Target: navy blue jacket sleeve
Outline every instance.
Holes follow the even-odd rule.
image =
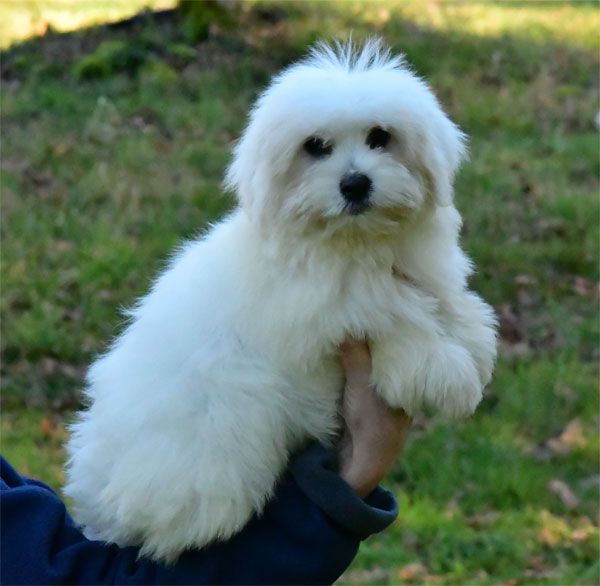
[[[138,550],[133,547],[122,548],[86,539],[69,516],[62,501],[44,484],[21,477],[3,458],[1,474],[1,584],[325,584],[334,583],[356,555],[360,541],[375,532],[381,531],[394,521],[398,512],[396,502],[390,493],[378,487],[364,502],[333,470],[329,454],[318,444],[292,459],[289,471],[281,480],[274,496],[260,517],[254,518],[240,533],[229,540],[199,551],[187,551],[175,564],[168,566],[138,557]]]

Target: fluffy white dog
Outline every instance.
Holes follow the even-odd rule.
[[[149,292],[130,313],[131,323],[107,352],[90,368],[87,392],[90,405],[73,428],[66,492],[74,500],[76,518],[93,537],[120,544],[141,544],[143,553],[169,561],[185,550],[236,534],[267,502],[291,452],[311,438],[329,442],[338,430],[343,373],[336,356],[338,345],[349,336],[368,338],[373,360],[372,382],[387,403],[413,413],[426,404],[454,416],[470,414],[479,402],[495,363],[495,319],[491,308],[466,287],[471,264],[457,243],[462,219],[453,205],[453,177],[465,153],[464,136],[445,114],[429,89],[404,63],[373,40],[357,51],[350,46],[317,46],[306,59],[279,74],[256,103],[227,174],[227,185],[237,193],[240,207],[201,238],[182,248]]]

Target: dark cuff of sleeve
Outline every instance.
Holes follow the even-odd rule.
[[[294,458],[291,464],[291,472],[296,482],[301,489],[321,510],[346,531],[361,540],[385,529],[394,522],[398,514],[397,502],[392,494],[379,486],[363,500],[356,493],[335,471],[335,457],[319,444],[315,444]]]

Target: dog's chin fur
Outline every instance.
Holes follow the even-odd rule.
[[[281,73],[257,102],[227,174],[227,185],[238,194],[240,207],[201,238],[185,245],[130,314],[131,322],[106,353],[90,369],[87,388],[89,406],[72,429],[66,494],[73,499],[76,518],[93,537],[116,543],[142,545],[142,554],[173,561],[185,548],[200,547],[236,533],[267,502],[290,454],[310,439],[330,442],[338,430],[338,406],[344,378],[335,350],[349,335],[369,339],[373,362],[372,381],[385,401],[412,414],[426,404],[452,416],[468,415],[476,408],[495,361],[495,319],[490,307],[466,287],[471,264],[457,245],[461,218],[452,204],[453,175],[465,153],[464,136],[443,112],[430,90],[401,61],[370,41],[363,48],[318,46],[307,59]],[[367,209],[352,215],[339,190],[340,178],[349,171],[367,174],[373,182]],[[308,136],[322,136],[334,147],[327,156],[314,159],[301,147]],[[375,125],[391,132],[391,141],[385,148],[369,148],[364,137]]]

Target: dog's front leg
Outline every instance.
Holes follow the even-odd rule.
[[[476,294],[468,290],[464,290],[440,302],[438,310],[441,326],[448,336],[468,351],[474,359],[481,381],[484,386],[491,380],[492,373],[495,362],[497,349],[497,322],[493,309]]]
[[[403,408],[408,414],[413,414],[427,404],[451,416],[463,416],[472,413],[481,399],[483,386],[472,354],[455,340],[439,332],[424,331],[411,323],[397,328],[396,333],[371,341],[373,371],[372,380],[379,393],[392,407]]]

